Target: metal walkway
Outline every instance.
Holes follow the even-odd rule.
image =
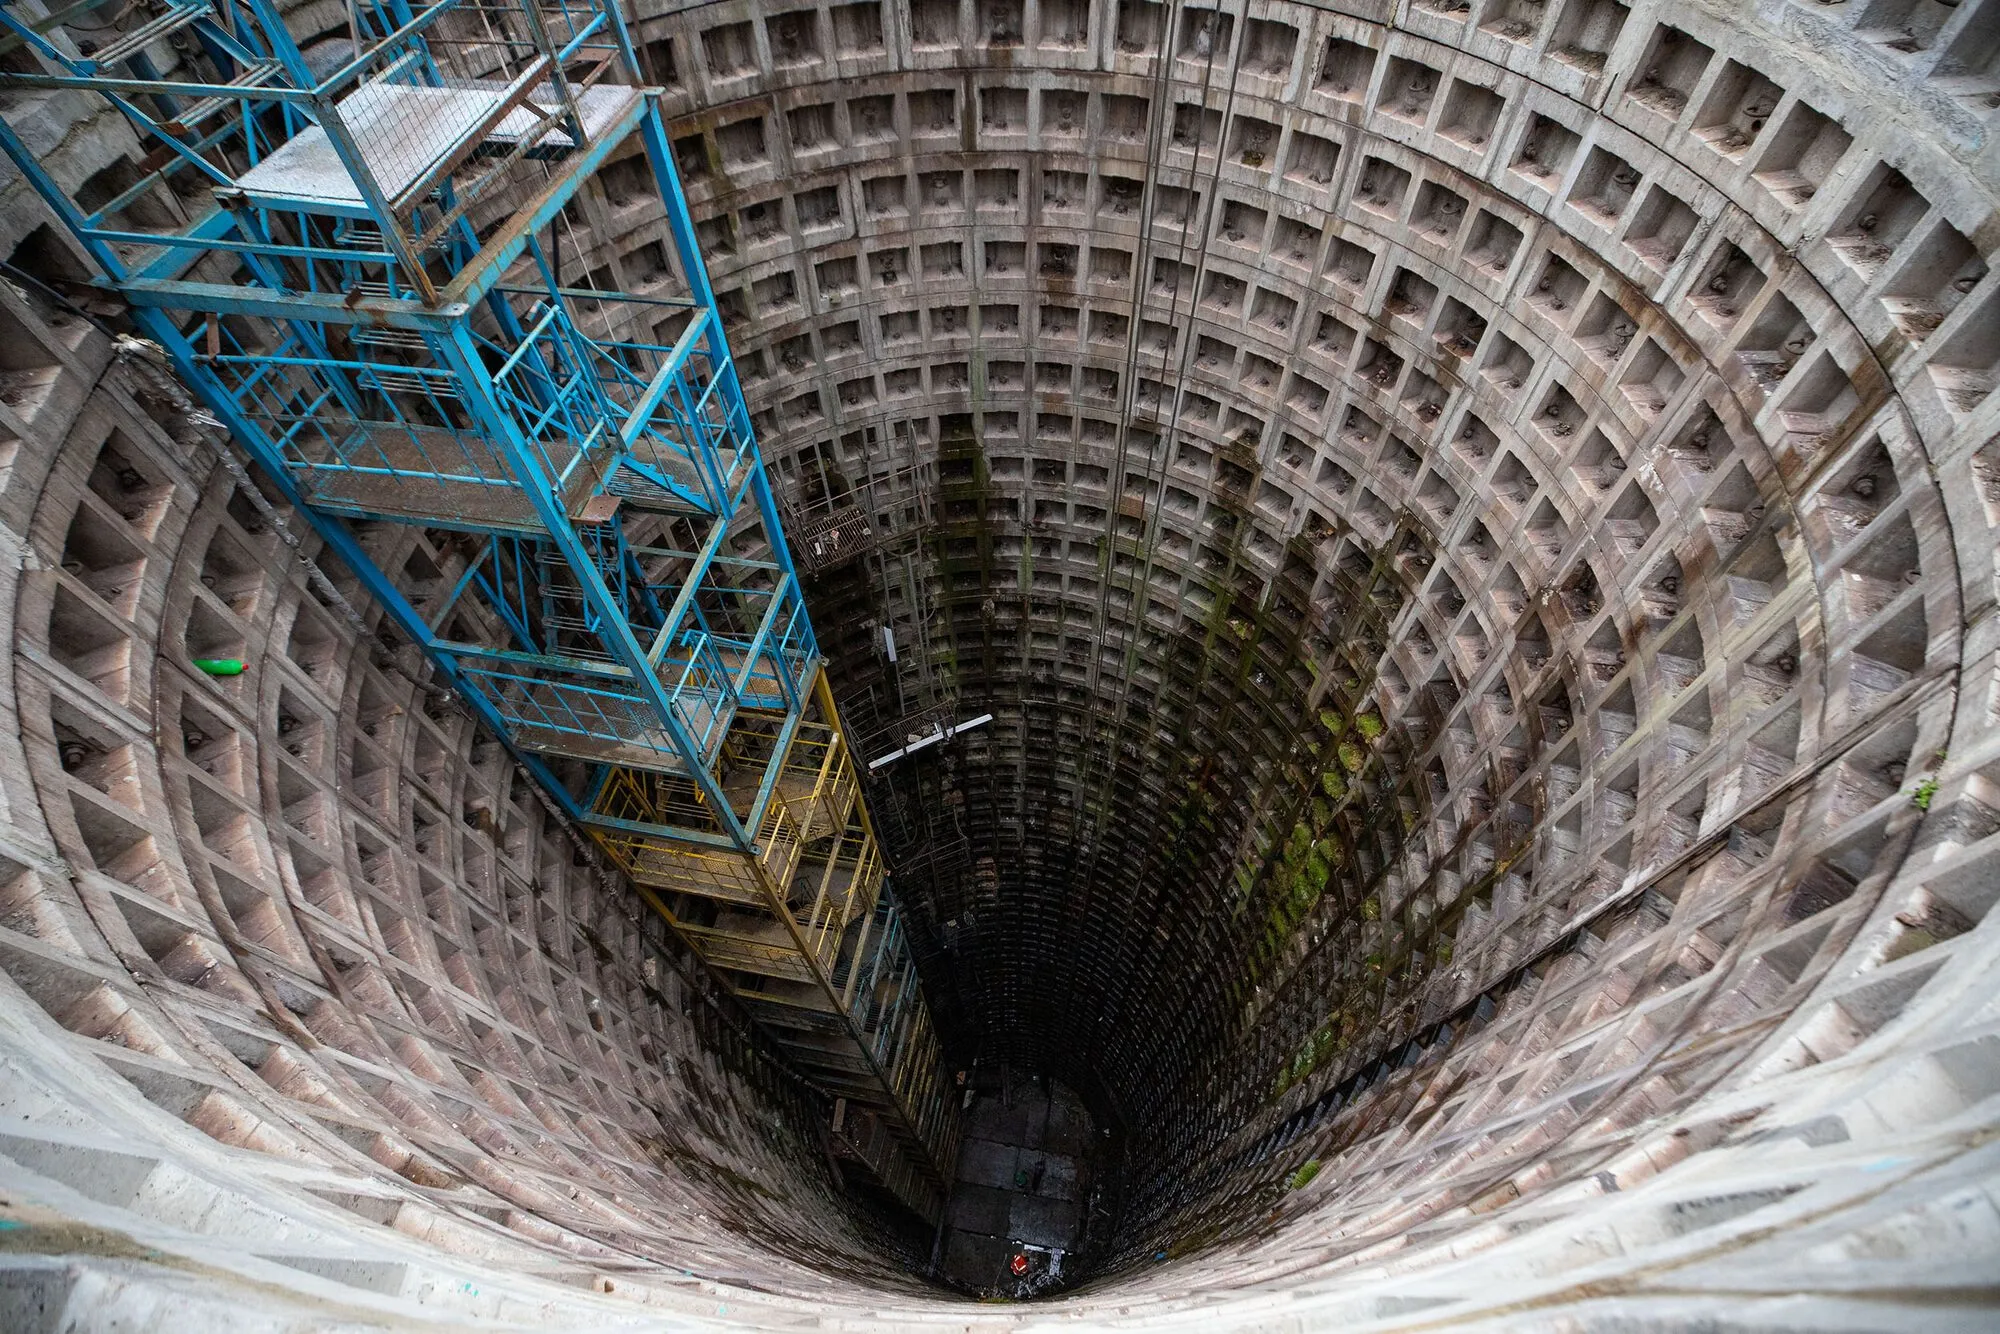
[[[935,1223],[957,1152],[957,1114],[811,627],[660,119],[616,5],[599,0],[356,0],[343,38],[302,51],[271,0],[152,0],[120,38],[93,47],[63,27],[89,8],[0,10],[1,47],[32,52],[45,73],[0,75],[0,88],[88,90],[115,105],[142,139],[136,179],[89,208],[51,178],[3,123],[0,142],[217,416],[354,571],[456,695],[507,744],[830,1098],[829,1142],[849,1167]],[[606,163],[644,158],[657,182],[678,296],[648,297],[564,285],[556,236],[570,202]],[[378,569],[356,538],[353,521],[390,521],[452,531],[445,570]]]

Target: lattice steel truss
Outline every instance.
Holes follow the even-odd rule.
[[[67,30],[89,7],[10,6],[0,21],[44,72],[5,76],[4,87],[92,93],[116,107],[143,143],[138,173],[94,209],[73,199],[3,123],[0,141],[188,381],[472,710],[499,735],[832,1098],[834,1147],[924,1218],[938,1218],[956,1147],[956,1111],[831,695],[660,119],[616,6],[599,0],[357,0],[341,37],[301,46],[269,0],[153,0],[152,12],[108,44]],[[645,160],[664,204],[668,266],[647,295],[566,285],[551,230],[606,163]],[[450,568],[382,570],[369,558],[354,521],[411,523],[453,532]]]

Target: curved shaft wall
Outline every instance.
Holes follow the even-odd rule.
[[[1902,862],[1918,822],[1905,794],[1939,767],[1966,609],[1991,599],[1990,512],[1955,514],[1934,480],[1989,436],[1990,337],[2000,306],[1977,241],[1991,213],[1991,173],[1954,139],[1985,116],[1983,24],[1958,16],[1888,81],[1867,35],[1800,5],[1734,24],[1648,6],[1031,6],[991,1],[776,14],[719,6],[640,25],[655,71],[689,113],[676,127],[720,290],[733,291],[766,439],[806,523],[860,514],[876,550],[830,569],[815,593],[855,720],[894,745],[936,712],[997,719],[937,758],[899,763],[882,802],[903,820],[904,894],[932,924],[934,986],[970,1046],[1092,1086],[1133,1135],[1128,1254],[1213,1224],[1213,1186],[1280,1136],[1321,1119],[1349,1082],[1412,1039],[1434,1059],[1516,986],[1588,956],[1596,980],[1565,1014],[1626,1013],[1570,1058],[1592,1094],[1570,1114],[1628,1120],[1657,1110],[1653,1058],[1704,1026],[1754,1042],[1823,975]],[[1922,912],[1969,924],[1986,905],[1933,900]],[[1719,1040],[1697,1062],[1710,1078],[1730,1063]],[[1853,810],[1817,816],[1837,788]]]
[[[953,1054],[1047,1070],[1121,1128],[1124,1191],[1103,1280],[1044,1312],[1107,1323],[1508,1317],[1851,1323],[1884,1292],[1960,1283],[1996,1250],[1986,1135],[2000,1078],[1992,1005],[2000,763],[1994,639],[2000,344],[1988,124],[2000,78],[1990,7],[1768,4],[1751,15],[1604,0],[1236,8],[925,0],[791,10],[735,3],[638,18],[802,556],[842,705],[867,754],[980,712],[991,725],[887,768],[871,794]],[[802,1093],[742,1039],[734,1017],[406,659],[322,600],[154,373],[25,284],[0,291],[11,325],[1,510],[15,550],[4,916],[7,1207],[32,1223],[7,1291],[157,1323],[174,1310],[483,1313],[524,1324],[660,1310],[719,1322],[1004,1325],[1010,1313],[927,1298],[833,1193]],[[641,290],[662,279],[657,215],[615,163],[564,233],[592,281]],[[55,98],[15,112],[86,191],[112,138]],[[389,527],[371,535],[387,567],[447,579],[448,541]],[[191,656],[243,656],[243,677],[202,677]],[[55,276],[41,241],[14,260]]]

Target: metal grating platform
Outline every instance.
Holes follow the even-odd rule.
[[[492,82],[470,82],[446,88],[372,82],[354,90],[337,104],[343,130],[352,139],[383,197],[399,208],[408,202],[411,190],[466,153],[514,148],[533,135],[540,151],[561,152],[576,147],[567,129],[544,126],[555,117],[546,107],[557,100],[548,85],[523,90]],[[263,208],[300,210],[360,218],[373,217],[373,209],[326,128],[314,125],[293,137],[235,181],[247,199]],[[636,88],[599,85],[577,98],[586,140],[600,134],[642,95]]]

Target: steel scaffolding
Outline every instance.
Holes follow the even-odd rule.
[[[96,94],[120,111],[140,142],[126,170],[69,190],[0,122],[0,142],[189,384],[431,662],[442,681],[501,738],[834,1101],[829,1141],[846,1161],[928,1220],[938,1219],[956,1151],[957,1114],[822,664],[660,117],[615,2],[585,0],[352,0],[333,31],[301,43],[270,0],[151,0],[108,42],[93,0],[54,10],[32,1],[0,9],[0,55],[25,49],[41,72],[0,75],[15,100]],[[584,261],[577,218],[593,177],[612,167],[648,175],[662,205],[659,271],[644,294],[565,282],[561,230]],[[444,567],[380,569],[356,537],[357,520],[444,529]]]

